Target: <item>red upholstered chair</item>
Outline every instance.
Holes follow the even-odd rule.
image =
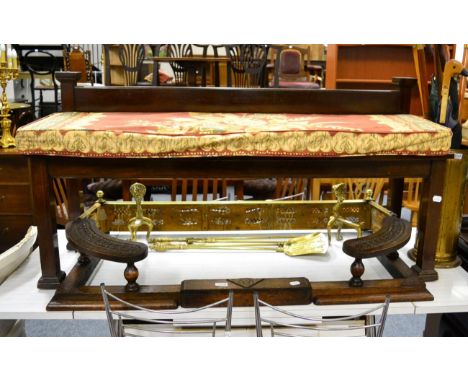
[[[297,88],[318,89],[320,86],[316,83],[310,82],[308,73],[304,72],[304,56],[308,56],[307,49],[297,48],[299,47],[290,48],[276,47],[276,51],[275,70],[273,82],[269,86],[284,88]]]

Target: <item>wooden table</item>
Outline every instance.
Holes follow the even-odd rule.
[[[219,63],[225,63],[229,62],[229,57],[221,57],[209,56],[205,57],[201,56],[188,56],[186,57],[154,57],[153,60],[155,63],[153,71],[153,85],[158,86],[159,85],[159,76],[155,75],[158,71],[159,67],[159,63],[164,62],[173,64],[176,63],[187,70],[188,80],[188,86],[197,86],[197,74],[201,72],[202,74],[202,86],[206,86],[206,74],[208,65],[214,65],[215,70],[214,73],[214,81],[215,87],[220,87],[219,68]]]
[[[391,210],[398,214],[401,210],[404,177],[423,177],[417,257],[416,263],[410,272],[399,279],[372,284],[372,290],[385,293],[403,288],[406,277],[418,276],[423,281],[433,281],[438,277],[434,267],[435,253],[438,235],[441,207],[438,196],[442,196],[446,156],[381,156],[331,157],[222,157],[172,158],[82,158],[51,156],[31,156],[33,182],[35,186],[34,198],[35,216],[38,225],[42,275],[38,283],[38,288],[51,289],[58,288],[66,275],[61,268],[57,238],[51,179],[55,177],[68,178],[70,183],[82,178],[95,177],[126,178],[171,178],[175,175],[184,178],[209,178],[220,174],[224,177],[248,179],[262,177],[337,177],[386,177],[390,178]],[[81,88],[76,86],[79,73],[59,73],[58,77],[62,84],[63,111],[161,111],[299,113],[355,114],[392,114],[407,113],[409,106],[409,95],[413,81],[407,79],[395,80],[400,89],[386,91],[306,90],[189,88],[165,87],[121,87]],[[66,284],[72,291],[87,280],[92,270],[80,269]],[[71,191],[69,201],[69,210],[72,217],[78,213],[79,201],[76,195]],[[86,287],[96,304],[100,300],[98,288]],[[337,291],[348,283],[334,285]],[[68,302],[73,305],[73,296],[73,292]]]

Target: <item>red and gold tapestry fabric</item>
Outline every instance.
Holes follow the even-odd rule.
[[[121,112],[103,113],[64,112],[54,114],[34,122],[19,129],[16,137],[18,149],[25,153],[47,155],[94,157],[171,157],[248,156],[303,157],[380,155],[443,155],[448,152],[451,140],[451,130],[414,115],[345,115],[299,114],[221,113],[191,113],[187,112],[167,113],[127,113]]]

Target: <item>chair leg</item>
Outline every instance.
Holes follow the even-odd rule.
[[[254,292],[253,295],[254,305],[255,313],[255,317],[256,333],[257,337],[263,337],[262,327],[261,323],[260,310],[258,299],[258,292]]]
[[[35,93],[35,88],[34,77],[32,77],[31,80],[30,88],[31,94],[31,102],[34,118],[35,120],[36,116],[36,110]]]
[[[55,112],[58,112],[58,103],[59,105],[58,96],[58,88],[56,87],[54,87],[54,104]],[[53,81],[55,81],[55,79],[53,76]]]
[[[399,258],[399,254],[398,251],[395,251],[391,253],[386,256],[391,260],[393,260],[393,261],[398,259]]]
[[[411,216],[411,223],[413,227],[417,227],[418,223],[418,212],[416,211],[412,211]]]
[[[80,253],[80,255],[77,261],[80,265],[87,265],[90,261],[89,257],[86,255],[82,253]]]
[[[43,111],[43,95],[42,90],[39,90],[39,116],[42,117],[44,116]]]
[[[227,306],[226,322],[225,331],[225,336],[231,336],[232,318],[232,314],[234,298],[234,294],[233,290],[230,290],[228,298],[229,298]]]
[[[376,327],[374,326],[365,329],[365,335],[368,337],[376,337]],[[374,325],[375,323],[375,316],[373,315],[366,315],[365,318],[365,325]]]

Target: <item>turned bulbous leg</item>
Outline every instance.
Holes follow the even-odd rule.
[[[125,289],[130,292],[138,291],[139,289],[139,285],[136,281],[139,275],[139,274],[138,270],[134,264],[135,263],[128,263],[126,268],[124,272],[124,276],[127,281],[127,285],[126,285]]]
[[[86,255],[82,253],[80,253],[80,255],[78,259],[78,263],[81,265],[87,265],[90,261],[89,257]]]
[[[397,260],[399,257],[399,253],[396,251],[395,251],[391,253],[386,256],[391,260]]]
[[[352,287],[361,287],[363,284],[361,277],[363,275],[365,268],[363,262],[362,264],[362,259],[356,258],[354,262],[352,264],[350,268],[351,272],[353,276],[349,281],[349,285]]]

